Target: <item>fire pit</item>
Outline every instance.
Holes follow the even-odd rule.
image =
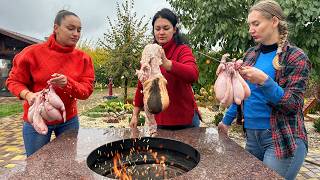
[[[189,145],[186,144],[179,141],[161,138],[143,137],[144,138],[130,139],[125,139],[109,143],[99,147],[90,153],[87,159],[87,166],[93,171],[101,175],[110,178],[131,179],[166,179],[175,177],[185,173],[196,167],[200,160],[200,155],[198,151]]]

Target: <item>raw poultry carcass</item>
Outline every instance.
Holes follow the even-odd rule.
[[[216,80],[214,85],[214,89],[216,97],[220,102],[223,107],[227,107],[229,106],[234,102],[239,105],[241,104],[243,100],[250,96],[251,92],[249,86],[239,73],[238,70],[241,68],[242,62],[241,60],[231,62],[227,62],[226,60],[229,55],[225,54],[222,58],[220,63],[217,69],[217,74],[218,76]]]
[[[35,101],[33,105],[29,107],[28,114],[28,119],[38,133],[43,135],[47,134],[48,130],[48,128],[46,124],[45,125],[45,120],[47,121],[62,120],[66,121],[66,113],[64,104],[51,85],[49,85],[49,87],[42,90],[36,97]]]
[[[148,120],[147,125],[156,127],[156,123],[154,118],[154,114],[157,114],[163,111],[168,107],[169,103],[169,98],[168,93],[166,87],[167,82],[161,73],[160,66],[162,63],[161,55],[162,47],[157,44],[149,44],[145,46],[145,47],[142,53],[141,62],[140,60],[141,66],[140,70],[137,70],[137,74],[139,79],[142,83],[143,87],[143,92],[144,96],[143,99],[145,112]]]

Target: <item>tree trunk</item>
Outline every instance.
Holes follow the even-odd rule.
[[[128,84],[128,78],[127,77],[123,78],[125,79],[124,86],[124,104],[128,103],[127,102],[127,98]]]

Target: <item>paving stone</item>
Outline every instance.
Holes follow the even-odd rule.
[[[314,168],[316,169],[312,169],[312,172],[316,173],[320,173],[320,169],[318,168]]]
[[[19,151],[21,150],[17,147],[6,147],[5,149],[6,151],[15,152]]]
[[[7,164],[7,165],[3,167],[8,168],[10,169],[15,167],[17,165],[15,164]]]
[[[300,172],[306,172],[310,170],[305,167],[301,167]]]
[[[314,173],[310,171],[305,173],[312,178],[317,177],[317,174]]]
[[[298,177],[297,175],[296,180],[305,180],[305,178],[301,176]]]
[[[311,177],[307,175],[309,174],[304,173],[301,175],[306,179],[312,178]]]
[[[23,160],[26,158],[24,155],[19,155],[15,156],[15,157],[11,159],[12,161]]]

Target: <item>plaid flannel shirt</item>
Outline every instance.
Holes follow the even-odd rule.
[[[304,93],[306,89],[306,86],[311,68],[311,64],[308,58],[300,48],[290,45],[287,41],[283,47],[283,51],[280,55],[279,62],[282,67],[280,70],[276,70],[275,81],[284,89],[284,95],[280,101],[276,104],[269,103],[272,109],[270,120],[273,141],[275,149],[275,154],[277,158],[285,158],[293,156],[295,149],[296,149],[295,138],[300,138],[307,143],[307,134],[304,123],[303,107],[304,103]],[[244,56],[244,65],[250,66],[254,65],[260,53],[260,49],[261,45],[259,45],[249,49]]]

